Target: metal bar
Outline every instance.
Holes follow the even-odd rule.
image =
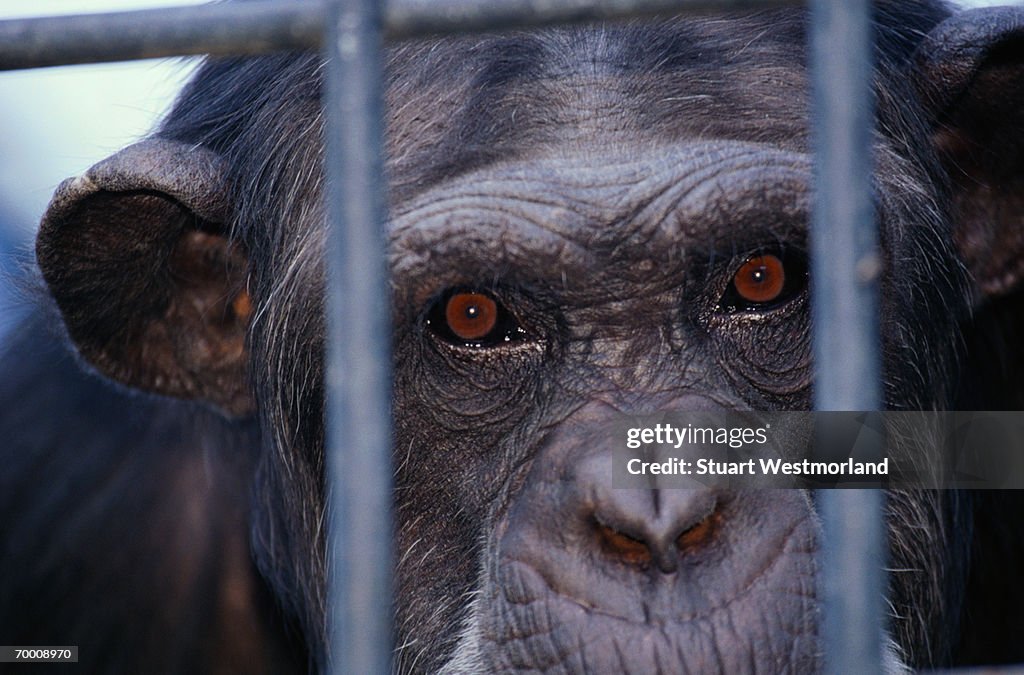
[[[387,278],[384,227],[382,24],[378,0],[336,0],[329,3],[325,33],[326,81],[326,211],[328,219],[328,338],[327,396],[329,520],[329,662],[332,673],[391,673],[392,633],[392,523],[390,293]]]
[[[0,70],[5,70],[198,54],[231,55],[257,54],[281,50],[318,48],[321,42],[324,22],[324,4],[319,0],[299,0],[295,2],[281,2],[277,0],[256,0],[248,2],[177,7],[112,13],[19,19],[0,22]]]
[[[321,0],[253,0],[242,3],[215,4],[99,14],[19,19],[0,22],[0,70],[4,70],[202,54],[225,55],[251,55],[283,50],[319,48],[327,5]],[[501,0],[390,0],[383,9],[385,37],[392,41],[422,36],[524,27],[547,23],[605,20],[652,14],[741,10],[800,4],[797,0]]]
[[[648,15],[732,11],[804,4],[795,0],[499,0],[390,0],[387,5],[387,36],[392,39],[403,39],[426,35],[476,32],[551,24],[620,19]]]
[[[811,47],[814,129],[816,157],[816,192],[811,231],[813,335],[815,364],[815,407],[819,410],[878,410],[881,400],[877,278],[880,269],[871,182],[873,111],[870,13],[869,0],[812,0]],[[883,610],[885,542],[884,495],[880,490],[834,490],[822,490],[818,495],[824,529],[820,584],[824,604],[822,628],[826,673],[883,672]]]

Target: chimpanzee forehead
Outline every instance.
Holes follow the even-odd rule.
[[[440,41],[397,48],[389,59],[389,156],[393,175],[400,183],[428,184],[494,162],[564,148],[567,153],[659,140],[726,139],[765,142],[790,150],[803,150],[806,144],[807,88],[799,13],[775,12],[754,16],[592,25]]]
[[[656,287],[694,277],[710,259],[729,259],[769,247],[804,246],[811,180],[810,160],[806,154],[780,151],[763,144],[720,141],[643,148],[645,152],[599,160],[591,156],[555,156],[499,163],[441,182],[408,201],[394,205],[388,231],[391,245],[392,271],[396,284],[410,293],[408,305],[417,307],[443,288],[501,279],[502,283],[557,287],[561,298],[592,296],[594,287],[613,287],[644,269],[637,286]]]

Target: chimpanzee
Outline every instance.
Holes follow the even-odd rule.
[[[812,179],[805,10],[794,8],[736,14],[639,20],[416,41],[389,47],[386,58],[390,262],[393,340],[397,670],[401,672],[794,672],[821,667],[816,558],[821,532],[811,494],[797,490],[617,491],[610,486],[608,425],[617,415],[696,410],[808,410],[812,391],[806,237]],[[322,57],[313,52],[207,60],[155,134],[60,186],[38,232],[37,261],[50,298],[5,349],[0,388],[0,643],[80,645],[82,661],[98,672],[281,672],[325,667],[324,285]],[[1024,259],[1024,8],[958,12],[936,0],[879,1],[874,9],[876,89],[875,192],[881,230],[884,393],[890,409],[1013,409],[1024,403],[1020,288]],[[1024,508],[1014,493],[895,491],[889,495],[889,669],[1022,659]]]

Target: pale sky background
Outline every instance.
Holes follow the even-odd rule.
[[[0,73],[0,146],[0,206],[9,211],[17,239],[27,240],[56,185],[64,178],[81,173],[84,169],[146,133],[154,125],[192,69],[195,59],[172,59],[98,65],[64,67]],[[0,18],[113,11],[176,5],[199,4],[199,0],[0,0]],[[974,0],[970,5],[1007,4],[998,0]]]
[[[30,234],[57,184],[64,178],[81,173],[84,169],[146,133],[158,119],[191,71],[195,59],[164,59],[133,62],[0,72],[0,192],[0,204],[7,208],[22,239]],[[18,17],[128,10],[174,5],[199,4],[199,0],[0,0],[0,20]]]

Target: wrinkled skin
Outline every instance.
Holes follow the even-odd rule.
[[[805,251],[812,180],[803,13],[782,10],[748,15],[635,22],[411,43],[391,49],[387,62],[387,159],[391,207],[387,228],[393,295],[397,665],[401,672],[813,672],[821,667],[816,559],[821,535],[813,495],[797,490],[612,490],[608,467],[618,417],[696,410],[800,410],[810,408],[812,381]],[[239,567],[235,610],[256,619],[236,643],[264,653],[268,672],[327,664],[324,548],[322,124],[317,56],[290,54],[256,59],[211,60],[201,69],[156,135],[61,188],[43,222],[37,247],[40,268],[77,352],[103,375],[138,389],[204,402],[233,421],[216,421],[245,448],[236,470],[211,470],[206,479],[244,495],[200,510],[195,521],[247,529],[251,560]],[[1017,289],[1024,256],[1020,201],[1024,88],[1020,62],[1022,11],[951,14],[938,3],[906,1],[877,7],[875,189],[882,232],[882,325],[886,405],[892,409],[1011,408],[1020,405]],[[905,492],[889,494],[890,574],[887,669],[1020,659],[1023,598],[1005,581],[1022,562],[1019,497],[995,493]],[[778,254],[791,278],[776,300],[737,303],[735,275],[748,258]],[[500,327],[472,340],[453,333],[448,299],[468,290],[494,299]],[[69,635],[89,621],[88,590],[38,608],[70,616]],[[0,499],[0,513],[15,523],[57,517],[43,506]],[[23,434],[21,456],[61,456],[69,442]],[[145,403],[206,438],[184,405],[157,398]],[[229,668],[199,648],[203,638],[181,635],[195,646],[190,668]],[[23,381],[74,377],[29,363]],[[4,578],[24,578],[25,557],[0,565]],[[146,525],[146,510],[112,524],[126,532]],[[169,488],[160,503],[170,509],[195,497]],[[186,538],[162,557],[196,557]],[[14,624],[12,603],[0,603],[0,629]],[[38,469],[18,464],[15,481],[31,480]],[[182,467],[210,451],[192,449],[182,453]],[[157,587],[149,604],[170,606]]]

